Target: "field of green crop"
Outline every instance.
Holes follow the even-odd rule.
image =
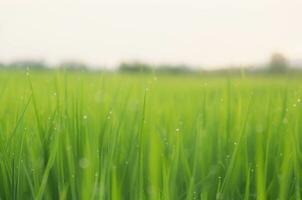
[[[301,199],[302,185],[302,80],[279,77],[218,77],[106,74],[50,72],[3,72],[0,75],[0,200],[53,199],[114,199],[142,200],[147,199],[161,200],[194,199],[271,199],[276,200]]]

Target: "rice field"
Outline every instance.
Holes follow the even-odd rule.
[[[202,77],[198,76],[140,75],[57,72],[12,72],[0,71],[0,200],[53,199],[93,199],[165,200],[222,199],[270,199],[274,200],[301,199],[302,167],[302,79],[281,77]]]

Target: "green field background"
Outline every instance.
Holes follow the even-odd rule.
[[[302,79],[297,78],[261,76],[257,77],[219,77],[152,75],[139,75],[65,72],[8,72],[2,71],[0,78],[0,199],[127,199],[132,200],[155,199],[171,200],[182,199],[301,199],[302,153]]]

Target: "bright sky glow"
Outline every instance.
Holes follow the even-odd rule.
[[[302,59],[302,11],[302,0],[162,0],[153,1],[149,0],[128,0],[116,1],[84,0],[0,0],[0,62],[9,62],[16,59],[43,59],[48,62],[55,63],[65,60],[78,60],[91,64],[113,66],[124,60],[139,60],[154,63],[185,63],[213,68],[218,65],[247,64],[266,61],[272,52],[276,51],[284,53],[291,59]]]

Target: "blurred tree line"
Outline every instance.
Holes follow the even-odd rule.
[[[151,65],[146,63],[138,62],[128,62],[130,63],[122,62],[118,68],[119,71],[125,73],[149,73],[153,72],[162,73],[181,74],[184,74],[193,73],[197,71],[196,69],[195,71],[188,66],[183,64],[177,65],[171,65],[167,64],[163,65]]]
[[[295,73],[302,72],[302,61],[300,66],[291,66],[287,58],[283,54],[279,53],[274,53],[267,64],[260,66],[251,66],[227,67],[216,70],[203,70],[199,68],[195,68],[184,64],[174,65],[169,64],[153,65],[141,62],[122,62],[117,68],[117,72],[124,73],[151,73],[174,74],[194,74],[215,75],[219,74],[223,75],[227,74],[232,75],[239,75],[243,73],[252,74],[276,74]],[[96,71],[91,69],[93,68],[83,62],[71,60],[69,61],[65,61],[55,67],[51,67],[42,60],[21,60],[19,61],[15,61],[8,64],[0,63],[0,69],[13,70],[20,70],[24,69],[37,70],[51,70],[55,69],[71,71]],[[102,68],[97,68],[97,71],[106,71]]]
[[[53,67],[51,67],[42,60],[17,60],[19,61],[14,61],[8,64],[0,63],[0,69],[13,70],[35,70],[40,71],[57,69],[61,70],[76,71],[87,71],[89,70],[89,66],[82,62],[78,61],[65,61],[60,64]]]
[[[36,60],[17,60],[19,61],[14,61],[8,64],[1,63],[0,66],[0,68],[4,69],[13,70],[31,69],[36,70],[46,70],[48,67],[45,63],[44,61]]]
[[[284,74],[288,72],[294,71],[296,72],[300,70],[302,74],[302,66],[297,67],[292,69],[288,60],[283,54],[279,53],[273,53],[268,63],[262,66],[245,66],[233,67],[235,66],[226,67],[216,70],[205,70],[193,68],[183,64],[179,65],[161,65],[155,66],[140,62],[136,62],[122,63],[118,68],[120,72],[133,73],[146,73],[155,72],[159,73],[180,74],[194,74],[198,73],[208,75],[216,74],[220,74],[225,75],[225,74],[238,75],[243,73],[254,74]]]

